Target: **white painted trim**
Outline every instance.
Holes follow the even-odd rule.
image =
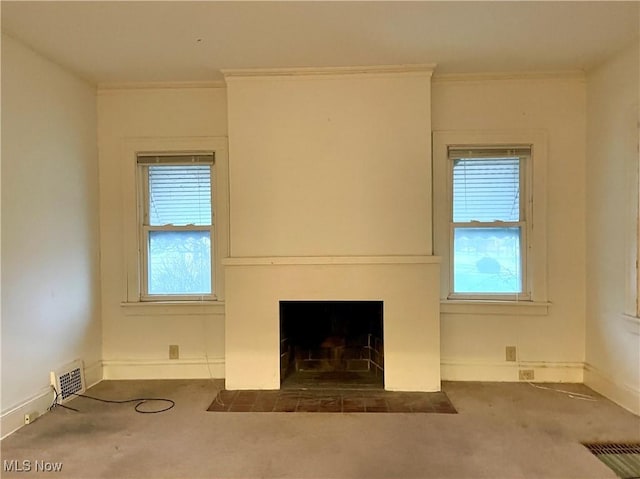
[[[85,381],[86,389],[88,389],[103,380],[103,364],[102,360],[93,363],[92,365],[84,367],[84,377]]]
[[[461,314],[484,315],[511,315],[544,316],[548,315],[551,302],[515,301],[491,301],[469,300],[442,300],[440,303],[440,310],[441,314]]]
[[[50,386],[47,386],[31,397],[3,412],[0,418],[0,431],[1,439],[5,438],[19,429],[24,426],[24,415],[28,413],[36,412],[40,415],[45,414],[52,403],[54,398],[54,393]]]
[[[620,318],[623,322],[625,329],[631,334],[640,335],[640,318],[636,316],[625,314],[621,314]]]
[[[482,381],[505,382],[519,382],[519,369],[533,369],[535,378],[532,382],[556,382],[579,383],[583,382],[583,362],[547,362],[525,361],[513,362],[447,358],[441,358],[441,372],[442,380],[455,381]]]
[[[203,88],[207,89],[214,88],[226,88],[226,83],[221,80],[219,81],[194,81],[172,82],[115,82],[99,83],[97,86],[98,94],[118,90],[135,90],[172,89],[186,89]]]
[[[536,361],[518,361],[518,369],[534,369],[535,380],[530,382],[549,382],[572,383],[583,383],[584,377],[584,362],[558,362]]]
[[[435,64],[407,64],[403,65],[352,66],[340,67],[311,67],[289,68],[267,68],[245,69],[225,69],[221,71],[226,80],[233,78],[252,77],[274,77],[289,76],[293,77],[306,76],[355,75],[389,74],[396,75],[413,75],[417,74],[430,77],[435,69]]]
[[[0,416],[0,439],[3,439],[24,426],[24,416],[28,413],[37,412],[40,416],[48,412],[48,408],[52,405],[54,398],[54,392],[49,384],[38,392],[24,401],[5,410]],[[102,361],[97,361],[87,367],[84,367],[84,376],[87,389],[96,384],[102,380]]]
[[[477,146],[532,145],[532,159],[531,163],[532,173],[531,183],[533,203],[532,217],[527,219],[529,230],[529,243],[531,247],[528,256],[527,273],[529,277],[528,283],[531,289],[531,299],[534,303],[547,301],[547,248],[546,223],[547,199],[546,184],[548,153],[548,136],[545,130],[514,129],[516,130],[437,130],[433,132],[433,211],[434,253],[443,258],[441,271],[440,294],[442,300],[450,295],[451,256],[450,250],[451,186],[448,149],[449,145],[459,147],[466,145]]]
[[[215,215],[216,221],[214,227],[215,240],[213,253],[215,272],[215,293],[218,301],[224,301],[224,275],[220,259],[228,256],[229,246],[229,174],[227,137],[219,136],[215,137],[125,137],[121,144],[120,160],[122,164],[121,172],[122,200],[124,207],[122,218],[123,226],[123,246],[126,269],[122,282],[123,287],[122,298],[124,303],[138,303],[141,296],[140,286],[141,274],[139,260],[139,244],[140,240],[138,216],[139,204],[137,152],[191,152],[200,151],[215,152]]]
[[[518,380],[517,363],[479,360],[461,360],[453,358],[441,358],[441,377],[442,381],[487,381],[512,382]]]
[[[640,415],[640,389],[630,384],[624,384],[620,382],[615,378],[610,377],[598,368],[585,362],[584,384],[601,394],[622,407],[637,415]]]
[[[104,380],[126,379],[195,379],[212,378],[217,379],[225,377],[225,358],[195,358],[194,359],[162,360],[130,359],[103,360]]]
[[[225,310],[225,306],[224,302],[212,301],[174,302],[121,302],[120,305],[125,315],[130,316],[147,316],[170,315],[174,316],[203,315],[224,315]]]
[[[440,258],[436,256],[421,255],[411,256],[397,255],[399,256],[316,256],[294,257],[230,257],[223,260],[223,266],[248,266],[271,265],[319,265],[380,264],[440,264]]]
[[[568,70],[570,71],[528,72],[497,72],[475,73],[446,73],[442,74],[434,73],[432,81],[437,83],[442,82],[464,82],[479,81],[512,80],[577,80],[586,81],[586,75],[584,71],[580,70]]]

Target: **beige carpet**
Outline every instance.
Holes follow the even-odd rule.
[[[443,388],[459,414],[257,413],[217,414],[205,411],[223,384],[209,380],[180,380],[176,381],[103,381],[88,392],[102,398],[121,399],[143,396],[167,397],[176,401],[175,408],[163,414],[136,414],[132,404],[119,405],[98,403],[80,397],[69,403],[81,412],[56,409],[1,442],[2,461],[42,461],[62,464],[62,472],[2,472],[3,478],[273,478],[485,478],[499,479],[538,478],[562,479],[616,478],[615,474],[583,446],[580,442],[638,442],[640,438],[640,419],[581,385],[555,385],[569,390],[597,397],[595,402],[573,399],[564,394],[534,388],[527,384],[487,383],[444,383]]]

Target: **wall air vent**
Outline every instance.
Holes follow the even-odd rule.
[[[83,365],[81,360],[77,360],[55,371],[51,371],[51,382],[57,393],[57,402],[65,402],[68,400],[72,399],[74,394],[79,394],[85,391],[85,382],[84,378]]]

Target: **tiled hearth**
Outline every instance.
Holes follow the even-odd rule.
[[[283,390],[224,390],[220,392],[207,411],[216,412],[322,412],[345,413],[442,413],[453,414],[458,413],[444,392],[397,392],[373,390]]]

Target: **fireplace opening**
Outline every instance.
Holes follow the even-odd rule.
[[[383,301],[280,301],[280,376],[281,388],[384,388],[383,308]]]

